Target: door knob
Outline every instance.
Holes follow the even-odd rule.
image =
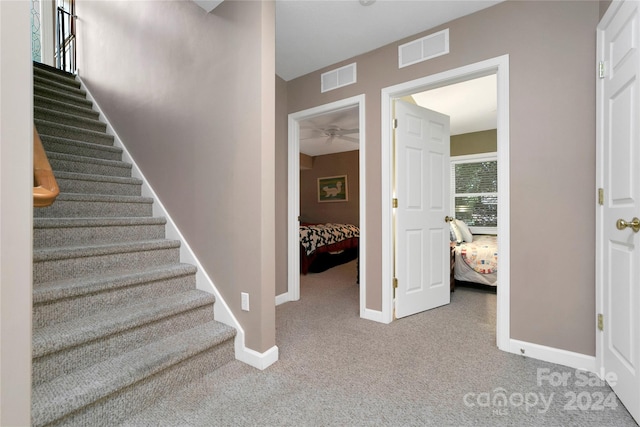
[[[616,226],[619,230],[623,230],[628,227],[631,227],[636,234],[640,229],[640,220],[636,217],[634,217],[632,221],[628,222],[622,219],[617,220],[616,225]]]
[[[445,222],[449,222],[454,221],[454,218],[449,216],[445,216]]]

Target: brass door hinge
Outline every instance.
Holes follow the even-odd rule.
[[[398,120],[396,117],[394,120],[393,118],[392,125],[392,129],[397,129],[398,127]]]
[[[392,201],[392,207],[394,208],[398,208],[398,200],[397,198],[393,198]]]
[[[600,79],[604,79],[606,74],[605,62],[604,61],[600,61],[598,65],[598,74]]]
[[[393,288],[396,289],[398,288],[398,280],[397,278],[393,278]]]
[[[598,204],[600,205],[604,205],[604,189],[602,188],[598,188]]]
[[[597,327],[599,331],[603,331],[604,325],[603,316],[604,315],[599,313],[597,316]]]

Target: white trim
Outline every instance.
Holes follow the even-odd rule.
[[[389,322],[385,322],[382,311],[375,310],[364,308],[365,309],[361,311],[361,318],[381,323],[391,323]]]
[[[236,353],[236,358],[240,361],[245,363],[258,369],[263,370],[267,368],[277,361],[279,357],[279,351],[277,346],[273,346],[268,350],[262,353],[246,348],[245,350],[239,353]]]
[[[180,262],[192,264],[197,267],[196,280],[196,288],[214,294],[216,299],[214,306],[214,319],[234,328],[237,330],[234,345],[236,358],[257,368],[264,369],[264,361],[256,365],[251,364],[258,361],[254,355],[255,351],[245,346],[245,335],[244,330],[232,312],[230,308],[207,273],[195,254],[142,172],[93,96],[91,92],[80,76],[80,70],[78,70],[78,79],[82,88],[87,92],[87,98],[93,102],[93,110],[100,112],[100,118],[107,126],[107,133],[114,136],[114,146],[122,148],[123,152],[122,160],[132,164],[132,176],[143,180],[142,196],[154,198],[153,209],[153,215],[165,217],[167,221],[165,229],[167,238],[181,241],[180,252]]]
[[[393,275],[392,262],[393,258],[392,235],[392,187],[391,183],[392,171],[392,102],[396,98],[432,88],[493,74],[497,74],[497,141],[498,163],[498,202],[500,208],[498,214],[498,245],[500,249],[501,264],[498,274],[499,287],[497,300],[496,337],[498,347],[506,352],[509,348],[510,328],[510,242],[509,234],[510,226],[509,191],[509,55],[501,56],[422,78],[385,88],[381,92],[381,111],[382,199],[382,315],[384,323],[393,321],[393,290],[392,281]]]
[[[276,295],[275,302],[276,306],[291,301],[293,301],[291,300],[289,292],[285,292],[285,293],[278,295]]]
[[[598,374],[595,357],[565,350],[532,343],[511,339],[508,351],[515,354],[565,366]]]
[[[365,95],[363,94],[293,113],[289,114],[288,119],[288,217],[287,221],[288,241],[287,245],[288,263],[288,289],[289,301],[296,301],[300,299],[300,270],[299,247],[299,218],[300,195],[299,171],[300,135],[299,122],[320,115],[333,111],[358,105],[359,109],[359,139],[360,143],[359,156],[360,169],[359,174],[359,226],[360,230],[359,247],[360,315],[364,318],[366,307],[366,189],[366,165],[365,110]]]

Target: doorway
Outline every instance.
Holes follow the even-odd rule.
[[[510,227],[509,212],[509,84],[509,56],[502,56],[383,89],[381,103],[382,117],[390,120],[382,120],[381,146],[383,162],[382,167],[382,252],[382,319],[385,324],[393,321],[394,298],[393,269],[394,250],[393,245],[393,188],[392,184],[393,162],[393,133],[391,122],[394,100],[412,94],[490,75],[495,73],[497,80],[497,146],[498,168],[498,246],[500,250],[500,267],[498,271],[499,290],[497,299],[496,334],[497,347],[510,352],[509,316],[509,247],[509,231]]]
[[[365,309],[366,281],[366,178],[365,156],[366,152],[365,131],[365,95],[360,95],[298,112],[290,114],[288,120],[288,205],[287,227],[288,235],[287,241],[288,259],[288,284],[286,296],[278,298],[278,303],[289,301],[296,301],[300,299],[300,219],[300,161],[301,123],[317,117],[357,107],[358,126],[357,135],[359,146],[358,158],[359,162],[359,260],[360,308],[361,317]]]

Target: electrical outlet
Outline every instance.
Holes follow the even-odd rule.
[[[250,307],[249,302],[249,294],[245,292],[242,292],[241,295],[241,309],[244,311],[249,311]]]

